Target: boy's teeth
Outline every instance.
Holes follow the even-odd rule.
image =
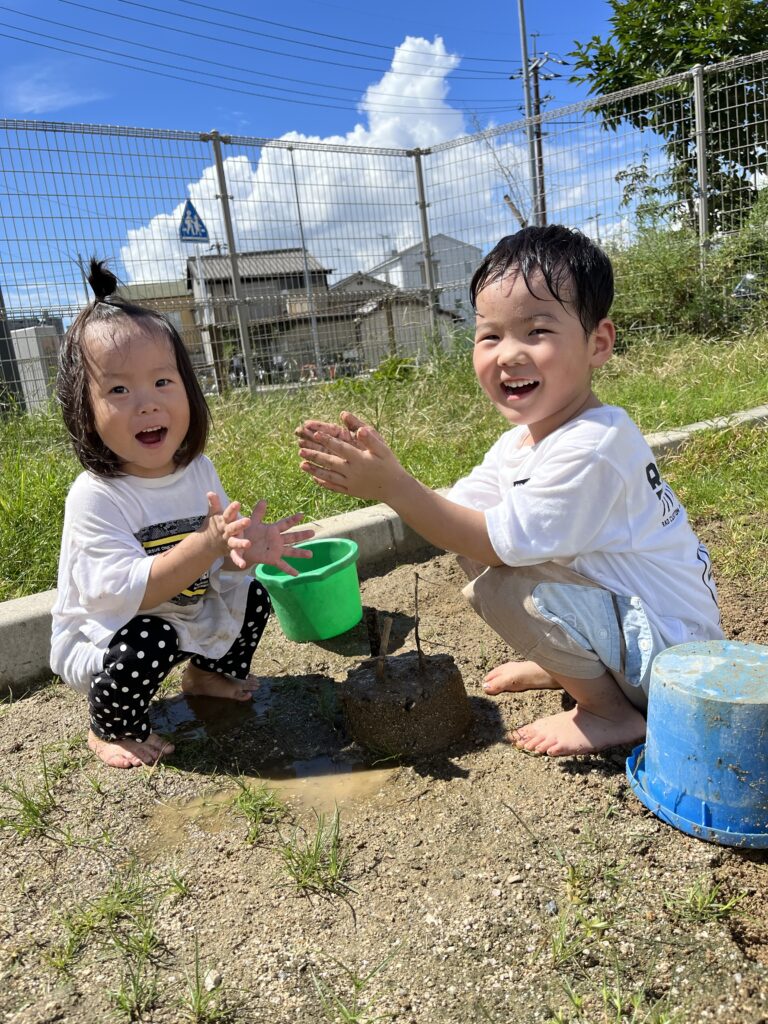
[[[527,386],[535,382],[532,380],[519,381],[510,381],[506,382],[506,386],[513,389]]]

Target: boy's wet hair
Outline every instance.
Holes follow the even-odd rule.
[[[477,297],[484,287],[509,274],[520,274],[532,295],[536,294],[534,287],[536,275],[540,274],[550,292],[563,307],[569,306],[575,311],[587,335],[591,334],[601,320],[608,316],[614,294],[613,270],[610,260],[603,250],[582,233],[560,225],[527,227],[500,240],[477,268],[470,285],[470,300],[475,310]]]
[[[88,280],[94,293],[94,300],[81,311],[67,332],[59,354],[56,394],[76,455],[85,469],[101,476],[112,477],[122,475],[121,460],[103,443],[96,430],[89,383],[88,337],[99,332],[109,332],[115,339],[133,325],[139,330],[164,335],[172,348],[189,403],[190,423],[186,436],[173,458],[177,466],[186,466],[204,451],[210,422],[210,413],[185,345],[172,323],[160,313],[125,301],[114,295],[119,282],[102,260],[90,259]]]

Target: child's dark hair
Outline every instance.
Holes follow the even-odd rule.
[[[587,335],[591,334],[601,320],[608,315],[614,296],[613,270],[610,260],[603,250],[582,233],[560,225],[527,227],[500,240],[477,268],[470,285],[470,300],[475,310],[477,296],[484,287],[510,273],[520,273],[531,295],[535,293],[531,282],[540,273],[550,293],[564,306],[568,304],[574,309]]]
[[[186,466],[204,450],[210,422],[210,413],[183,341],[171,322],[160,313],[122,300],[114,295],[118,281],[102,260],[91,259],[88,279],[95,296],[93,302],[83,308],[69,329],[60,350],[56,392],[66,426],[78,458],[85,469],[101,476],[119,476],[122,472],[120,459],[102,442],[95,428],[93,409],[90,396],[87,340],[89,332],[101,329],[115,333],[132,322],[143,331],[152,331],[164,335],[172,347],[189,402],[190,422],[186,437],[174,455],[177,466]]]

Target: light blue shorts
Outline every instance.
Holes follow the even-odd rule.
[[[630,701],[641,710],[646,709],[651,666],[655,657],[667,647],[648,618],[639,597],[618,595],[573,570],[551,562],[522,567],[484,567],[460,557],[459,562],[471,580],[463,591],[478,614],[512,647],[526,660],[532,660],[548,672],[578,679],[598,678],[607,670]]]

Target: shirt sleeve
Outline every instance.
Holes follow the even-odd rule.
[[[111,496],[101,493],[90,494],[83,506],[77,511],[72,539],[74,551],[72,565],[72,575],[83,609],[94,616],[108,617],[118,613],[126,622],[138,612],[146,590],[151,563],[138,539],[134,536],[117,502]]]
[[[499,558],[507,565],[529,565],[555,559],[567,561],[595,550],[620,550],[630,539],[623,477],[610,460],[592,450],[577,446],[561,445],[539,464],[522,486],[511,488],[498,503],[486,510],[486,520],[490,541]]]
[[[450,490],[446,496],[449,500],[464,507],[480,510],[484,510],[496,505],[502,496],[499,484],[499,469],[501,438],[486,453],[481,463],[474,467],[467,476],[460,479]]]

